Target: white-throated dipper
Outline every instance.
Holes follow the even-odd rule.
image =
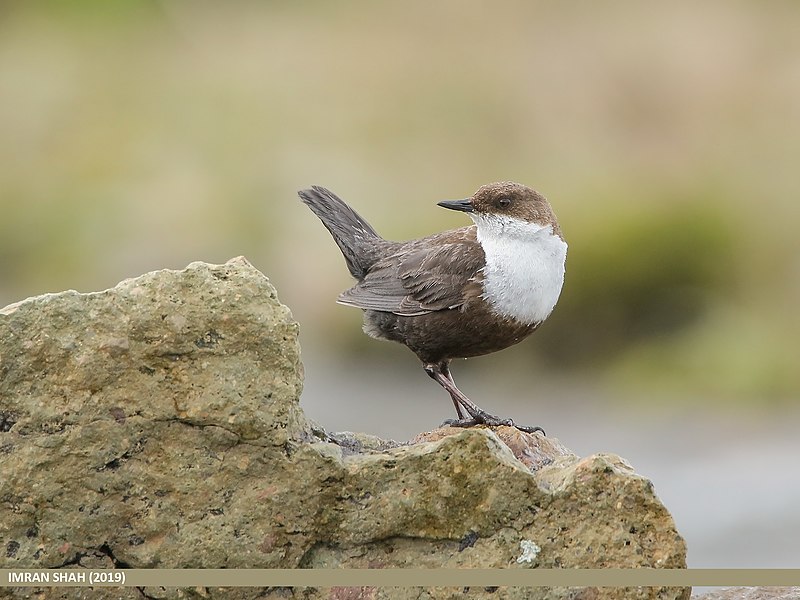
[[[329,190],[318,186],[298,192],[301,199],[319,217],[338,245],[357,284],[340,295],[337,302],[364,309],[364,332],[373,337],[403,343],[419,357],[426,372],[450,394],[458,417],[444,424],[461,427],[483,424],[492,426],[509,425],[530,433],[542,428],[518,426],[511,419],[499,418],[479,408],[457,388],[448,368],[451,360],[488,354],[514,345],[535,331],[553,310],[563,286],[567,247],[552,208],[542,195],[530,188],[514,182],[499,182],[481,186],[470,199],[439,201],[438,206],[467,213],[476,224],[400,243],[383,239],[360,215]]]

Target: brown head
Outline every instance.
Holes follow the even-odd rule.
[[[468,213],[477,223],[490,222],[502,228],[506,223],[511,224],[518,222],[534,223],[543,227],[550,225],[554,234],[563,237],[557,220],[549,203],[543,195],[524,185],[512,182],[497,182],[481,186],[470,199],[443,201],[438,203],[439,206]]]

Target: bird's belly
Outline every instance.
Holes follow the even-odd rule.
[[[417,316],[402,316],[376,311],[365,311],[364,331],[373,337],[399,342],[407,346],[424,362],[437,362],[448,359],[474,357],[498,351],[518,343],[533,332],[539,324],[528,325],[509,319],[500,318],[481,303],[464,310],[454,309],[434,312]]]

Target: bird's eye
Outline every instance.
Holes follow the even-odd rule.
[[[510,206],[511,204],[511,199],[507,197],[502,197],[497,200],[497,206],[501,208],[506,208]]]

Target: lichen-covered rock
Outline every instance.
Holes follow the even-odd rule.
[[[286,478],[287,454],[312,435],[298,404],[302,380],[296,324],[267,279],[241,258],[219,267],[195,262],[183,271],[159,271],[126,281],[105,292],[49,294],[6,307],[0,314],[0,418],[3,422],[0,450],[0,538],[4,547],[15,550],[0,554],[3,566],[50,567],[75,563],[101,551],[111,555],[116,564],[146,567],[171,566],[252,566],[269,554],[259,548],[275,529],[259,498],[269,486],[269,479]]]
[[[298,403],[302,380],[296,324],[267,279],[242,258],[223,265],[193,264],[183,271],[157,271],[90,295],[68,292],[29,299],[0,310],[0,550],[0,568],[279,568],[396,567],[511,568],[685,567],[685,545],[649,483],[615,455],[598,455],[579,460],[555,440],[507,428],[441,429],[403,445],[360,434],[328,434],[306,421]],[[687,598],[689,589],[446,588],[219,589],[202,590],[201,597],[400,598]],[[194,590],[147,589],[152,597],[193,596]],[[44,597],[80,597],[80,588],[62,588]],[[31,597],[34,588],[15,588],[16,597]]]

